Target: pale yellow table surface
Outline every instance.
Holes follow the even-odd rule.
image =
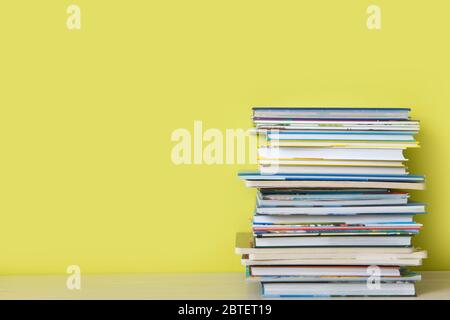
[[[144,274],[122,275],[81,275],[81,290],[67,290],[66,281],[67,277],[62,275],[56,276],[0,276],[0,299],[261,299],[259,284],[246,282],[243,273],[186,273],[182,274]],[[436,271],[432,272],[422,272],[423,278],[417,285],[418,296],[411,299],[450,299],[450,271]]]

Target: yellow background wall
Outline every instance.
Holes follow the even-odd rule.
[[[83,273],[122,272],[243,271],[233,251],[235,231],[247,231],[254,203],[254,191],[246,189],[236,176],[239,166],[225,165],[174,166],[170,160],[171,133],[176,127],[192,130],[193,120],[202,120],[205,128],[249,128],[252,105],[312,105],[413,106],[413,117],[422,120],[421,149],[409,151],[412,172],[426,174],[428,181],[427,190],[418,194],[417,199],[428,202],[430,215],[419,218],[426,226],[415,243],[430,251],[423,270],[450,269],[450,207],[449,203],[450,157],[450,47],[448,42],[450,5],[448,1],[365,0],[339,1],[192,0],[188,1],[38,1],[8,0],[0,3],[0,274],[39,273],[64,273],[68,264],[79,264]],[[372,32],[366,28],[366,7],[374,2],[382,9],[382,30]],[[81,31],[69,31],[66,27],[66,8],[73,2],[81,7]]]

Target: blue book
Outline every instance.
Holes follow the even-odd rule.
[[[409,119],[410,108],[357,108],[327,107],[253,107],[253,117],[259,119],[269,118],[276,119],[318,119],[353,120],[405,120]]]
[[[304,181],[374,181],[419,182],[424,182],[424,176],[420,175],[407,174],[399,175],[365,175],[347,174],[345,175],[333,174],[262,174],[259,171],[251,172],[239,172],[238,175],[242,180],[265,180],[288,181],[295,181],[299,180]]]

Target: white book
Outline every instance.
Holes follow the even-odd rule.
[[[326,246],[358,246],[362,247],[367,246],[411,246],[411,236],[320,236],[310,237],[304,236],[300,237],[294,236],[279,236],[277,237],[255,237],[255,247],[303,247]]]
[[[353,160],[328,160],[318,159],[314,160],[288,159],[259,159],[258,162],[261,165],[291,166],[349,166],[353,167],[358,166],[369,167],[405,167],[401,161],[385,161]]]
[[[384,223],[409,223],[413,222],[413,215],[365,215],[343,216],[329,216],[323,215],[321,216],[307,215],[255,215],[253,218],[253,223],[258,224],[303,224],[307,223],[311,224],[316,223],[331,223],[354,224]]]
[[[377,287],[370,287],[366,282],[358,283],[276,283],[269,282],[271,283],[263,283],[263,295],[267,297],[319,297],[342,296],[415,296],[415,287],[413,283],[381,283],[379,288]]]
[[[271,140],[344,140],[351,141],[349,140],[366,141],[414,141],[414,136],[407,134],[388,134],[390,133],[382,134],[377,133],[375,134],[367,134],[345,133],[320,133],[316,134],[310,133],[287,133],[281,132],[277,133],[273,133],[267,132],[267,138]]]
[[[274,174],[262,174],[259,172],[239,172],[239,177],[244,180],[258,180],[265,181],[269,180],[284,181],[294,180],[295,181],[320,181],[324,180],[335,181],[364,181],[391,182],[423,182],[425,177],[416,175],[354,175],[342,174],[338,175],[334,174],[280,174],[282,173]]]
[[[301,206],[305,207],[310,206],[324,207],[341,206],[359,206],[357,205],[365,206],[376,205],[399,205],[407,203],[407,198],[375,199],[351,200],[309,200],[264,200],[258,198],[257,201],[258,206],[270,207],[295,206]]]
[[[332,266],[336,265],[357,266],[371,265],[384,266],[390,266],[394,265],[399,266],[418,266],[422,265],[422,259],[413,258],[401,259],[392,257],[388,258],[360,258],[356,259],[352,258],[320,258],[298,259],[288,259],[284,260],[280,259],[274,260],[253,260],[246,258],[240,259],[243,266],[254,266],[263,265],[267,266],[272,265],[328,265]]]
[[[272,140],[265,143],[271,147],[320,147],[359,148],[386,149],[390,148],[394,149],[398,149],[415,148],[419,146],[418,142],[387,142],[375,141],[369,142],[347,141],[292,141],[276,140]]]
[[[364,254],[381,253],[385,254],[412,253],[417,250],[411,247],[390,247],[386,246],[370,247],[278,247],[258,248],[254,247],[254,239],[252,233],[237,233],[236,236],[235,252],[242,255],[245,254],[300,254],[323,253],[328,253],[332,254],[337,253],[341,253]]]
[[[280,120],[264,119],[254,119],[254,123],[259,133],[260,132],[265,131],[271,133],[278,133],[285,131],[310,131],[333,132],[341,132],[345,133],[349,131],[375,131],[384,131],[418,132],[420,128],[419,121],[373,121],[351,120],[353,121],[331,120],[333,119],[319,121],[315,120],[307,120],[285,119]]]
[[[408,125],[387,125],[379,124],[381,125],[367,124],[345,124],[333,122],[334,123],[328,123],[325,127],[323,124],[305,123],[305,124],[289,121],[280,123],[280,122],[255,121],[256,128],[260,131],[263,130],[267,131],[284,130],[313,130],[336,131],[340,130],[344,132],[349,131],[364,131],[368,130],[381,131],[419,131],[419,126],[414,124]]]
[[[281,173],[313,174],[374,174],[399,175],[408,173],[404,167],[387,167],[355,166],[356,167],[348,166],[311,166],[273,165],[260,165],[259,169],[262,174],[273,174],[274,172]]]
[[[400,189],[421,190],[425,189],[425,183],[409,182],[397,182],[375,181],[336,181],[330,180],[318,181],[296,180],[286,180],[288,181],[280,180],[248,180],[244,182],[247,187],[256,188],[381,188]]]
[[[311,147],[307,148],[297,147],[284,147],[278,148],[262,147],[258,149],[259,157],[267,159],[326,159],[349,160],[367,160],[402,161],[406,160],[403,155],[403,149],[369,149],[359,148],[355,149],[341,148],[329,148]]]
[[[353,276],[349,277],[331,276],[247,276],[246,280],[253,282],[276,282],[305,283],[331,282],[336,283],[353,283],[357,282],[361,283],[365,282],[371,278],[371,274],[364,276]],[[412,272],[408,272],[399,276],[380,277],[380,283],[411,282],[421,281],[421,275]]]
[[[301,234],[304,234],[306,230],[312,232],[316,232],[325,233],[332,230],[336,231],[347,232],[356,228],[363,230],[374,229],[370,231],[378,230],[381,232],[384,230],[408,230],[419,229],[424,225],[417,223],[410,223],[406,224],[402,223],[368,223],[361,225],[339,225],[338,227],[336,223],[324,223],[320,224],[316,223],[312,223],[310,224],[253,224],[253,228],[254,232],[262,232],[285,231],[291,233],[297,232]]]
[[[302,276],[306,275],[311,276],[367,276],[368,272],[367,267],[357,266],[250,266],[250,274],[253,276]],[[384,266],[379,268],[379,276],[400,276],[400,269],[397,267]]]
[[[388,206],[384,205],[376,206],[359,206],[337,207],[280,207],[282,206],[274,207],[256,207],[256,214],[264,214],[271,215],[269,214],[280,215],[287,214],[324,215],[331,214],[335,215],[366,214],[371,214],[404,213],[421,213],[425,212],[425,205],[418,203],[419,204],[398,205]]]
[[[255,253],[247,255],[249,260],[260,261],[294,260],[309,259],[358,259],[362,260],[367,259],[382,259],[386,260],[393,259],[423,259],[427,258],[427,251],[423,250],[414,250],[413,252],[407,253],[396,253],[374,252],[323,252],[314,252],[292,253]]]
[[[419,126],[419,121],[415,120],[395,121],[396,122],[390,121],[356,120],[336,120],[332,119],[324,120],[316,120],[310,119],[306,120],[300,119],[284,119],[280,120],[262,119],[255,119],[254,122],[256,124],[275,124],[286,123],[302,125],[312,125],[320,127],[320,130],[324,130],[330,126],[337,125],[342,128],[343,127],[353,125],[359,125],[387,127],[387,128],[394,127],[410,127]],[[365,130],[359,130],[362,131],[367,131]],[[415,130],[409,130],[412,131],[417,131]],[[382,131],[384,129],[379,129]]]

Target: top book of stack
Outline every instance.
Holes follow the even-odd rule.
[[[276,129],[287,130],[291,129],[310,130],[320,129],[321,130],[335,130],[339,131],[366,130],[401,131],[405,131],[413,133],[417,133],[419,129],[419,122],[410,120],[409,116],[410,108],[292,108],[270,107],[253,107],[253,120],[257,128],[264,129]]]
[[[289,107],[253,107],[253,118],[275,118],[288,119],[292,118],[307,119],[343,119],[374,120],[408,120],[409,116],[410,108],[347,108],[339,107],[321,108],[317,107],[311,108]]]

